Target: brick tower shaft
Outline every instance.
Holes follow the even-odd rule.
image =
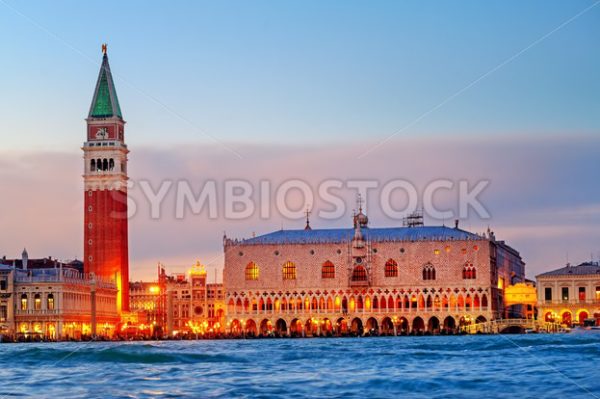
[[[106,52],[106,46],[103,46],[103,58],[87,122],[87,139],[83,146],[84,156],[84,184],[85,188],[84,199],[84,272],[94,273],[98,276],[115,280],[119,291],[117,301],[120,312],[129,310],[128,273],[129,269],[128,254],[127,184],[127,158],[128,150],[124,140],[124,122],[121,112]]]

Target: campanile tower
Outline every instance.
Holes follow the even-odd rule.
[[[128,231],[127,208],[127,158],[128,150],[124,140],[124,122],[119,104],[108,60],[106,45],[102,45],[103,58],[87,121],[87,139],[83,146],[85,164],[84,171],[85,198],[84,221],[84,269],[86,273],[94,273],[98,276],[115,279],[119,290],[117,302],[120,312],[129,310],[128,273]]]

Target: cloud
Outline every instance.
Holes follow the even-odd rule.
[[[262,219],[256,214],[244,220],[225,220],[222,214],[215,221],[207,218],[207,211],[178,220],[175,216],[175,192],[171,189],[164,200],[159,221],[150,218],[150,207],[139,186],[140,180],[148,180],[156,189],[162,181],[188,181],[197,193],[208,179],[216,181],[221,205],[224,182],[229,179],[247,180],[256,188],[261,180],[269,180],[273,189],[288,178],[300,178],[315,188],[325,178],[350,179],[376,179],[382,184],[392,179],[403,178],[412,182],[421,190],[430,181],[441,178],[474,182],[484,178],[491,182],[480,198],[493,217],[485,221],[473,215],[461,222],[461,227],[482,232],[490,225],[499,239],[504,239],[521,252],[528,264],[528,274],[533,275],[547,268],[562,264],[568,250],[573,262],[588,259],[591,252],[600,250],[599,210],[600,187],[595,183],[600,165],[600,138],[534,138],[505,139],[442,138],[396,139],[363,158],[357,158],[369,148],[370,143],[333,143],[310,146],[290,145],[230,143],[243,157],[239,159],[218,145],[193,144],[168,148],[139,147],[131,148],[129,173],[134,185],[131,194],[137,205],[137,212],[130,222],[130,253],[133,278],[153,278],[159,260],[175,271],[182,271],[196,259],[211,263],[211,268],[222,267],[222,236],[246,237],[281,228],[303,228],[303,220],[287,220],[271,207],[271,218]],[[0,151],[0,177],[2,185],[0,200],[0,255],[17,256],[25,245],[33,256],[82,257],[82,226],[83,204],[82,161],[80,153],[35,152],[17,154]],[[318,220],[317,211],[326,206],[321,202],[314,203],[312,227],[350,226],[354,197],[353,190],[341,190],[347,205],[345,216],[333,221]],[[368,210],[372,225],[387,226],[398,225],[401,221],[385,218],[375,198],[369,198]],[[457,209],[456,192],[442,192],[435,200],[439,208]],[[291,201],[301,209],[305,204],[292,194]],[[439,224],[444,222],[428,219],[426,223]],[[404,199],[394,198],[400,206]]]

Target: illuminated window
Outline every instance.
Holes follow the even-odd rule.
[[[47,309],[50,310],[54,310],[54,299],[53,294],[49,294],[47,298]]]
[[[435,280],[436,278],[436,272],[434,267],[432,264],[428,264],[424,266],[422,274],[423,274],[423,280]]]
[[[366,269],[362,266],[359,265],[354,268],[352,275],[352,281],[367,281],[367,276]]]
[[[296,267],[294,263],[290,261],[287,261],[283,266],[283,279],[286,280],[295,280],[296,278]]]
[[[26,294],[22,294],[21,297],[21,304],[20,309],[24,311],[26,311],[28,307],[28,299]]]
[[[600,300],[600,286],[596,286],[595,293],[596,300]]]
[[[385,267],[385,277],[398,277],[398,266],[397,262],[392,259],[390,259],[386,262]]]
[[[578,295],[579,301],[585,301],[586,299],[586,291],[585,287],[579,287],[578,290]]]
[[[569,292],[568,287],[562,287],[562,292],[561,297],[563,301],[567,301],[569,298]]]
[[[327,261],[323,263],[322,268],[322,278],[325,279],[330,279],[335,278],[335,267],[333,263],[329,261]]]
[[[34,299],[34,309],[37,310],[41,310],[41,295],[39,294],[35,294]]]
[[[7,306],[0,306],[0,322],[6,322],[7,318]]]
[[[476,270],[472,263],[468,262],[463,268],[463,279],[476,279]]]
[[[259,270],[258,266],[253,262],[251,262],[246,266],[245,271],[245,279],[248,280],[258,280],[259,274]]]

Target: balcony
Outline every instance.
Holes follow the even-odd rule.
[[[41,309],[37,310],[33,309],[29,309],[25,310],[18,309],[15,311],[15,315],[20,316],[33,315],[40,316],[51,315],[55,315],[59,314],[59,313],[58,309]]]

